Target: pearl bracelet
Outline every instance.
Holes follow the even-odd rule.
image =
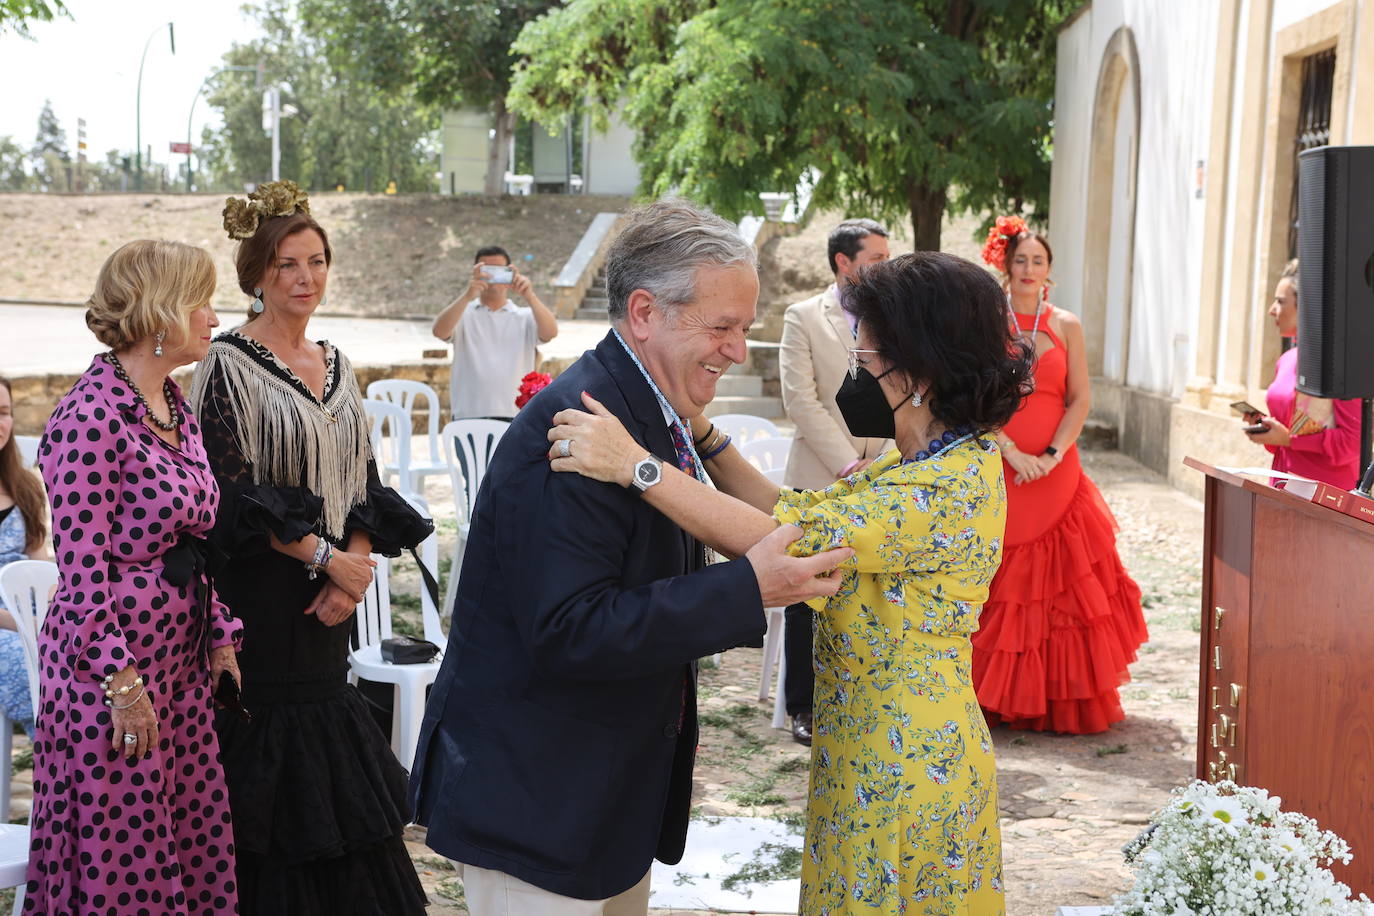
[[[113,675],[108,675],[101,681],[106,699],[112,699],[116,696],[125,696],[135,688],[144,686],[144,682],[141,675],[137,675],[131,683],[119,688],[113,688]]]

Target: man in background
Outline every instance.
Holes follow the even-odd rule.
[[[780,347],[781,388],[785,411],[797,429],[783,477],[787,486],[818,490],[862,468],[893,446],[891,440],[865,439],[851,436],[837,406],[835,397],[848,367],[848,349],[856,346],[857,320],[843,306],[848,285],[862,267],[889,258],[887,231],[871,218],[842,221],[829,235],[827,253],[834,281],[823,293],[787,307]],[[796,604],[785,608],[785,701],[795,741],[810,746],[814,676],[812,660],[813,626],[812,610],[807,604]]]
[[[515,403],[522,377],[536,369],[536,347],[555,338],[558,330],[555,314],[535,295],[531,281],[512,265],[509,254],[499,246],[488,246],[478,249],[466,290],[438,314],[432,328],[435,337],[452,343],[453,351],[450,390],[450,414],[453,419],[481,417],[510,418],[516,413]],[[520,307],[509,300],[512,290],[529,304]]]

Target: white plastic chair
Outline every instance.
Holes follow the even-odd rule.
[[[746,442],[759,438],[773,438],[781,436],[781,432],[775,424],[764,418],[743,414],[724,414],[709,418],[715,426],[730,436],[737,448]]]
[[[369,422],[369,435],[379,475],[384,483],[392,472],[397,475],[396,489],[403,497],[417,499],[424,505],[423,495],[411,489],[412,476],[410,472],[412,430],[408,412],[389,401],[366,399],[362,403]]]
[[[357,644],[349,654],[350,672],[356,678],[393,684],[395,689],[391,735],[391,747],[402,766],[409,770],[412,766],[424,712],[427,688],[435,681],[440,668],[438,660],[422,664],[395,665],[384,661],[381,655],[381,641],[392,636],[391,608],[388,558],[374,553],[373,558],[377,563],[372,583],[358,607],[355,616],[355,640]]]
[[[772,721],[773,728],[787,728],[786,702],[785,698],[786,654],[784,650],[785,626],[785,613],[782,607],[767,608],[768,622],[763,651],[761,678],[758,699],[767,700],[772,686],[772,674],[775,666],[777,671],[777,684]]]
[[[32,468],[36,463],[40,442],[40,437],[36,436],[21,435],[15,437],[20,453],[23,466]]]
[[[420,586],[420,598],[424,638],[443,648],[447,642],[447,635],[444,631],[438,608],[431,598],[422,576]],[[438,539],[436,530],[416,548],[420,561],[434,578],[437,583],[438,576]],[[405,497],[412,507],[426,516],[430,515],[422,502],[412,497]]]
[[[407,485],[411,493],[424,494],[424,477],[431,475],[445,474],[447,470],[439,442],[439,420],[440,404],[438,396],[434,389],[423,382],[397,379],[372,381],[367,387],[366,392],[368,400],[386,401],[400,407],[411,420],[413,435],[415,428],[413,412],[422,400],[427,413],[427,420],[425,429],[426,457],[418,456],[412,447],[409,466],[410,480]]]
[[[41,629],[48,607],[48,595],[58,581],[59,576],[56,564],[48,561],[24,560],[10,563],[0,569],[0,599],[13,618],[22,644],[31,701],[36,715],[38,707],[40,664],[37,645],[37,636]],[[0,821],[8,821],[11,796],[11,762],[13,723],[0,711],[0,754],[5,764],[0,781]]]
[[[27,880],[26,876],[30,849],[30,827],[26,825],[0,823],[0,887],[15,887],[15,898],[12,913],[16,916],[22,914]]]
[[[739,447],[740,454],[758,469],[771,481],[781,486],[793,439],[784,437],[766,437],[743,442]]]
[[[459,419],[451,422],[444,427],[441,436],[451,478],[458,529],[447,585],[445,589],[443,614],[446,618],[451,616],[456,593],[456,588],[476,497],[491,458],[501,437],[509,426],[507,421],[483,419]]]

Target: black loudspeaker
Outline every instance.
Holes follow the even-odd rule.
[[[1374,147],[1327,147],[1302,152],[1299,157],[1299,285],[1297,386],[1300,391],[1323,398],[1374,398]]]

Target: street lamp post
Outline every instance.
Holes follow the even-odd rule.
[[[205,77],[193,98],[188,116],[187,135],[187,193],[191,192],[193,171],[192,164],[193,149],[192,144],[192,125],[195,107],[198,99],[211,79],[222,73],[233,71],[253,72],[257,74],[257,83],[261,84],[262,68],[238,65],[227,65],[217,69]]]
[[[136,92],[136,152],[135,190],[142,190],[142,154],[141,131],[141,85],[144,63],[152,40],[161,29],[159,25],[148,37],[141,57]],[[172,54],[175,55],[174,25],[169,21],[166,25],[169,31],[169,38]]]

